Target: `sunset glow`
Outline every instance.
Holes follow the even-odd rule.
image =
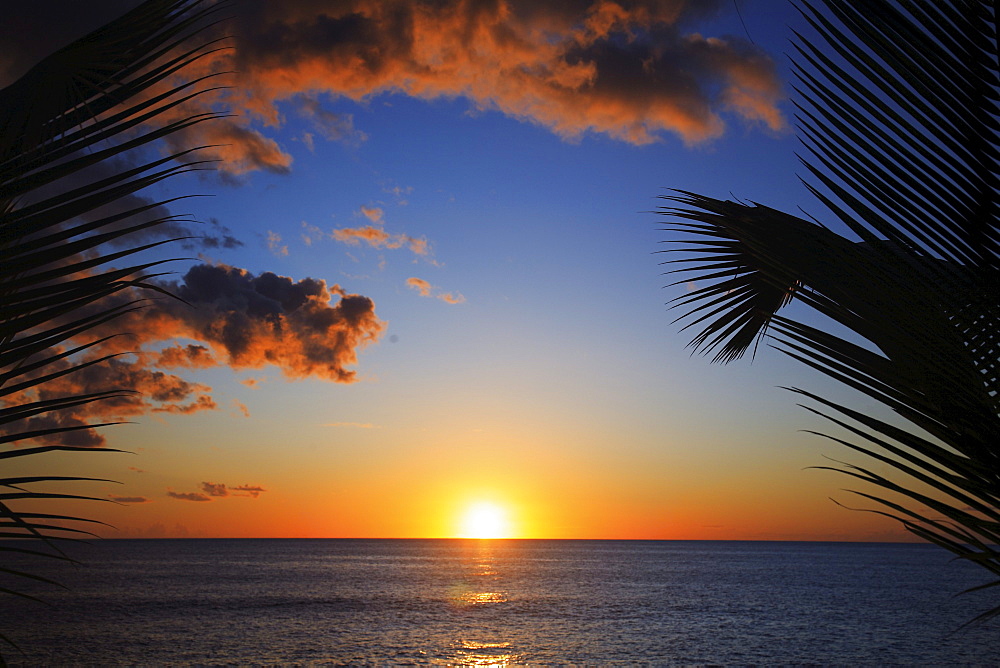
[[[465,538],[490,539],[511,537],[507,519],[504,509],[492,503],[486,502],[480,502],[468,508],[463,517],[462,522],[460,537]]]

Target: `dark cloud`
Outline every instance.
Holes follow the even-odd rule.
[[[151,502],[151,500],[145,497],[139,496],[120,496],[109,493],[108,498],[115,502],[125,504],[142,504]]]
[[[209,496],[216,497],[225,497],[229,495],[225,484],[221,483],[201,482],[201,488],[203,493]]]
[[[366,134],[354,128],[353,116],[349,114],[337,114],[326,109],[318,99],[305,95],[299,95],[297,99],[299,112],[305,117],[310,119],[315,129],[328,140],[337,141],[355,145],[364,142],[367,138]]]
[[[227,488],[232,491],[236,492],[235,496],[248,496],[256,499],[261,493],[268,491],[261,486],[243,485],[241,486]]]
[[[186,345],[176,345],[165,348],[160,351],[155,366],[167,368],[206,368],[217,366],[218,362],[211,354],[208,348],[202,345],[190,344]]]
[[[118,421],[149,413],[186,414],[218,408],[209,386],[184,379],[171,370],[229,366],[236,369],[276,366],[290,379],[313,378],[342,383],[356,382],[357,350],[379,339],[386,325],[375,315],[373,300],[311,278],[296,281],[267,271],[257,276],[236,267],[200,264],[191,268],[181,281],[163,284],[164,288],[185,301],[162,297],[144,308],[90,331],[81,340],[89,341],[120,332],[128,332],[89,350],[81,362],[111,353],[128,353],[51,380],[37,388],[4,397],[9,405],[110,389],[132,390],[136,392],[29,419],[18,425],[18,432],[83,425],[93,422]],[[38,442],[89,447],[105,445],[104,436],[90,429],[38,437]],[[96,310],[133,299],[136,295],[122,294],[93,306]],[[48,371],[66,369],[72,362],[64,360],[51,366]],[[177,344],[177,338],[186,338],[196,343]],[[149,350],[166,342],[171,344],[159,350]]]
[[[267,123],[278,124],[282,118],[274,103],[307,92],[364,100],[381,93],[398,92],[421,98],[466,97],[479,109],[492,109],[540,124],[571,140],[591,131],[639,145],[655,141],[666,131],[692,143],[716,137],[724,131],[723,110],[777,130],[785,126],[777,105],[783,94],[771,58],[740,37],[705,37],[691,29],[694,19],[716,11],[723,3],[711,1],[655,0],[570,2],[435,0],[343,0],[338,2],[246,0],[238,13],[238,68],[243,74],[243,105]]]
[[[211,498],[202,493],[180,493],[168,490],[165,495],[174,499],[187,501],[200,502],[206,502],[211,501]]]
[[[195,64],[191,76],[236,69],[231,91],[214,93],[173,109],[161,122],[170,122],[224,103],[242,115],[193,126],[168,139],[173,148],[219,144],[211,152],[231,178],[258,168],[282,174],[290,169],[292,157],[262,131],[285,122],[279,103],[292,102],[285,110],[308,119],[320,135],[332,140],[356,144],[365,138],[350,115],[332,112],[321,100],[345,98],[363,102],[384,93],[399,93],[425,99],[463,97],[477,110],[493,110],[543,126],[572,141],[592,132],[635,144],[648,144],[672,133],[690,144],[710,140],[725,132],[726,114],[778,130],[786,126],[778,105],[784,94],[771,57],[739,36],[704,36],[697,31],[698,19],[732,8],[721,0],[573,0],[569,1],[495,0],[244,0],[233,5],[234,23],[224,29],[238,36],[235,56],[223,51]],[[0,31],[0,74],[17,71],[70,36],[66,21],[59,21],[58,40],[45,19],[62,10],[79,14],[81,3],[60,1],[18,6],[14,27]],[[131,2],[113,2],[98,15],[108,19]],[[302,139],[308,147],[314,140],[309,132]]]
[[[138,246],[166,239],[179,239],[179,247],[189,251],[198,251],[239,248],[245,245],[231,233],[230,229],[213,217],[206,223],[192,219],[188,216],[174,214],[165,206],[148,197],[133,193],[117,198],[113,203],[92,209],[66,223],[62,229],[113,218],[99,229],[98,233],[109,233],[158,220],[159,224],[130,232],[107,243],[107,247],[115,249]],[[107,179],[138,166],[143,157],[134,153],[119,158],[102,161],[33,191],[21,202],[23,206]],[[60,228],[48,228],[45,233],[55,232]]]
[[[210,501],[217,498],[223,498],[231,496],[238,496],[254,498],[258,498],[260,494],[268,490],[258,485],[243,485],[235,487],[229,487],[223,483],[203,482],[200,485],[202,492],[178,493],[168,489],[167,496],[180,500],[195,501]]]
[[[16,423],[18,432],[30,432],[53,429],[84,426],[91,422],[81,415],[82,411],[72,413],[65,411],[60,411],[32,417]],[[34,441],[42,445],[62,445],[74,447],[104,447],[106,443],[106,438],[94,429],[78,429],[73,431],[62,432],[35,437]],[[18,403],[19,395],[15,394],[7,396],[6,401],[12,405]],[[42,399],[62,396],[55,393],[43,393]],[[4,429],[0,426],[0,433],[4,433]]]

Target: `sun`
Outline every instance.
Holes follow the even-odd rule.
[[[464,538],[490,539],[495,538],[505,538],[509,536],[509,531],[506,513],[503,508],[493,503],[487,502],[479,502],[469,507],[464,514],[462,519],[460,536]]]

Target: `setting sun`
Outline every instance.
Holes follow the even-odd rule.
[[[495,504],[486,502],[480,502],[469,507],[463,516],[461,524],[460,537],[467,538],[489,539],[494,538],[509,538],[509,528],[506,513],[503,509]]]

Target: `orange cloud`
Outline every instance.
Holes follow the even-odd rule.
[[[218,365],[218,361],[214,358],[206,346],[189,344],[185,346],[176,345],[161,350],[155,365],[164,368],[189,368],[196,369],[209,368]]]
[[[406,284],[410,287],[417,290],[424,297],[429,297],[433,296],[450,304],[457,304],[465,302],[465,298],[461,294],[445,293],[439,293],[432,295],[433,286],[426,280],[414,277],[411,277],[406,280]]]
[[[437,295],[437,299],[438,298],[450,304],[457,304],[462,303],[466,300],[461,294],[444,293]]]
[[[297,114],[314,126],[302,139],[309,147],[316,136],[356,145],[367,139],[349,114],[338,114],[323,106],[323,97],[366,101],[381,94],[403,94],[424,99],[464,97],[477,110],[494,110],[547,128],[569,141],[593,132],[634,144],[648,144],[672,133],[688,144],[709,140],[725,132],[725,113],[779,131],[787,126],[778,105],[784,95],[772,58],[743,38],[702,36],[689,27],[730,5],[722,0],[584,0],[562,3],[527,0],[339,0],[331,3],[312,0],[243,0],[232,7],[236,24],[218,28],[236,36],[236,52],[220,51],[198,61],[186,71],[191,78],[216,72],[237,72],[205,85],[232,85],[181,104],[159,119],[171,123],[225,104],[240,111],[239,116],[195,124],[167,138],[171,148],[210,146],[200,157],[219,158],[222,172],[232,177],[260,169],[283,174],[291,168],[292,156],[251,123],[280,127],[286,114]],[[43,9],[22,11],[46,31],[6,36],[15,48],[0,58],[0,81],[24,71],[33,59],[50,50],[49,39],[59,39]],[[90,16],[69,26],[92,23]]]
[[[410,287],[418,290],[422,296],[426,297],[430,296],[432,286],[426,280],[414,277],[411,277],[406,280],[406,284]]]
[[[392,235],[379,228],[370,225],[365,227],[336,229],[331,232],[331,236],[334,240],[351,245],[358,245],[363,242],[374,248],[380,248],[397,249],[406,246],[416,255],[426,256],[430,252],[428,240],[421,238],[416,238],[403,234]]]
[[[288,255],[288,250],[287,245],[282,245],[282,237],[274,231],[268,230],[266,240],[268,248],[273,254],[279,257],[283,257]]]
[[[357,362],[356,350],[378,340],[385,326],[374,313],[374,303],[367,297],[347,293],[337,285],[329,286],[322,280],[309,278],[297,281],[268,272],[256,276],[236,267],[201,264],[191,268],[180,282],[164,284],[166,289],[184,300],[159,300],[151,307],[128,315],[110,324],[111,329],[130,331],[141,345],[180,337],[192,339],[209,348],[214,358],[235,369],[259,368],[269,365],[278,366],[286,377],[293,379],[312,377],[344,383],[356,382],[356,372],[347,368]],[[119,344],[113,340],[106,348]]]
[[[278,3],[261,0],[246,0],[238,10],[237,70],[241,71],[241,105],[269,124],[282,121],[276,102],[309,93],[308,117],[321,113],[316,93],[361,100],[392,91],[426,99],[463,96],[479,110],[494,110],[541,125],[572,141],[591,131],[634,144],[648,144],[671,132],[690,144],[719,136],[724,131],[723,110],[778,131],[786,125],[777,105],[783,96],[773,61],[761,50],[743,39],[706,37],[679,28],[717,9],[718,2],[686,0],[597,1],[573,3],[538,3],[533,0],[500,0],[488,3],[459,0],[344,0],[335,4],[296,0]],[[334,125],[342,127],[346,119],[334,116]]]
[[[3,400],[13,405],[33,400],[46,400],[113,388],[126,390],[113,398],[29,418],[18,425],[18,432],[86,426],[94,417],[100,421],[118,421],[147,413],[187,414],[217,408],[209,386],[188,381],[163,369],[227,366],[237,369],[277,366],[288,379],[313,378],[343,383],[356,382],[356,372],[349,368],[357,362],[356,350],[378,340],[386,325],[375,315],[373,301],[316,279],[294,280],[267,272],[256,276],[236,267],[203,264],[192,267],[181,281],[161,286],[184,300],[164,299],[89,331],[86,341],[126,330],[131,336],[112,338],[90,349],[80,361],[88,361],[109,353],[131,353],[53,379],[38,387],[9,395]],[[91,428],[40,436],[36,441],[85,447],[104,446],[105,437]],[[186,346],[174,345],[157,352],[144,352],[145,346],[155,346],[180,337],[198,342]],[[121,294],[93,306],[96,310],[130,301],[135,295]],[[63,359],[46,369],[51,373],[68,368],[73,363]]]
[[[370,220],[374,224],[381,224],[383,218],[384,212],[380,207],[368,207],[362,206],[360,209],[360,213]]]

